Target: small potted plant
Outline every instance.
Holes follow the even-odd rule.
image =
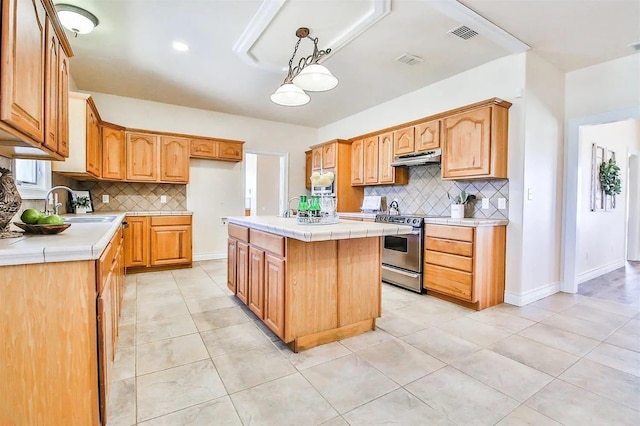
[[[452,199],[451,212],[451,218],[465,218],[465,205],[471,200],[475,199],[475,195],[470,194],[463,190],[460,194]]]
[[[87,213],[87,211],[91,204],[90,198],[85,196],[77,197],[76,201],[72,201],[72,204],[75,210],[76,215],[77,214],[83,214]]]

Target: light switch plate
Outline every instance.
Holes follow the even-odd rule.
[[[528,191],[527,196],[528,200],[533,200],[534,196],[534,192],[533,188],[528,188]]]
[[[110,202],[110,198],[108,194],[103,194],[102,197],[102,203],[107,204]]]
[[[222,217],[221,220],[221,225],[227,225],[228,223],[227,217]]]
[[[498,198],[498,209],[506,209],[506,199],[504,198]]]
[[[489,209],[490,203],[490,199],[488,198],[482,198],[482,209]]]
[[[167,199],[166,195],[161,195],[160,199],[160,203],[167,203]]]

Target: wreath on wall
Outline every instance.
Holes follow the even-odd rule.
[[[621,188],[620,169],[617,165],[613,157],[606,161],[604,161],[600,166],[599,176],[602,189],[606,195],[613,196],[621,193]]]

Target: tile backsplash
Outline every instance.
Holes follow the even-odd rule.
[[[96,181],[82,181],[75,184],[74,189],[90,190],[93,203],[94,211],[98,212],[103,211],[178,211],[187,209],[186,196],[186,185],[174,184],[139,183]],[[109,203],[105,205],[102,201],[102,195],[109,195]],[[166,196],[166,203],[161,203],[161,196]]]
[[[509,183],[507,179],[494,180],[446,181],[441,179],[441,167],[438,163],[430,165],[414,166],[409,168],[409,183],[405,185],[390,185],[365,187],[365,195],[377,195],[386,197],[386,205],[397,198],[401,214],[412,214],[442,216],[449,216],[451,203],[447,193],[453,198],[463,190],[477,197],[465,206],[465,216],[472,218],[483,218],[504,219],[508,218]],[[498,198],[505,198],[507,209],[498,209]],[[489,198],[489,208],[482,210],[481,198]]]

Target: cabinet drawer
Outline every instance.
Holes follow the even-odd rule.
[[[474,229],[470,227],[450,226],[443,225],[425,224],[425,235],[427,236],[445,239],[455,240],[462,241],[473,242],[473,233]]]
[[[249,242],[249,229],[245,227],[229,223],[228,226],[228,236],[245,242]]]
[[[470,273],[459,271],[435,265],[425,264],[423,280],[423,284],[425,288],[449,295],[453,297],[471,302],[475,302],[475,296],[472,290],[473,275]]]
[[[284,258],[285,252],[285,239],[284,237],[271,234],[254,229],[250,229],[250,241],[251,245],[258,247],[277,255]]]
[[[425,262],[435,265],[442,266],[468,272],[473,272],[473,261],[471,257],[460,256],[429,250],[425,250]]]
[[[473,244],[469,242],[465,242],[457,241],[435,238],[428,236],[425,239],[425,250],[431,250],[439,252],[448,253],[456,255],[472,257],[473,253]]]
[[[151,216],[151,226],[162,226],[183,225],[190,225],[192,220],[191,216],[187,215],[183,216]]]

